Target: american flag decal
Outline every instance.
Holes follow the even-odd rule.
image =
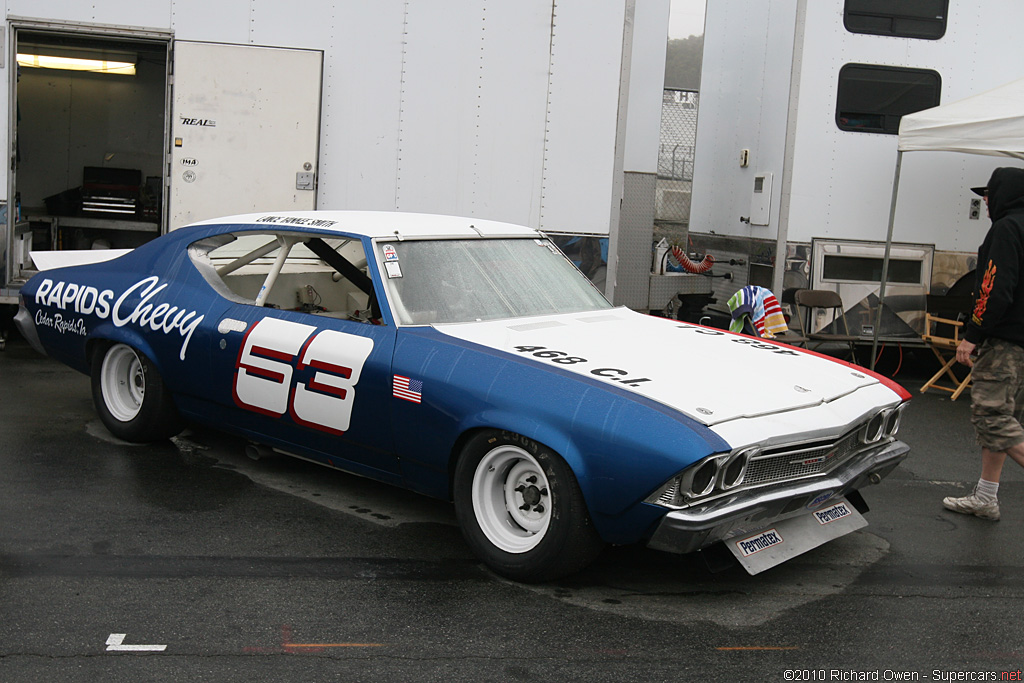
[[[393,396],[397,398],[416,403],[421,403],[423,382],[398,375],[393,375]]]

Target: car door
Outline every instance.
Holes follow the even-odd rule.
[[[209,323],[203,327],[202,345],[209,350],[211,409],[233,429],[286,452],[384,480],[397,480],[398,469],[391,438],[390,405],[392,394],[391,365],[395,343],[395,328],[371,316],[371,297],[310,252],[306,242],[299,242],[280,270],[268,289],[264,263],[251,263],[221,280],[238,279],[218,292],[219,303],[208,310]],[[372,281],[364,272],[361,287],[373,287]],[[235,248],[235,253],[247,250],[251,245]],[[357,240],[349,248],[363,249]],[[267,234],[259,238],[269,241],[275,236]],[[264,260],[277,259],[272,252]]]

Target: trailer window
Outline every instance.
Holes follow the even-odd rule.
[[[935,40],[940,38],[945,34],[948,5],[948,0],[845,0],[844,13],[844,25],[849,32],[856,33]]]
[[[822,280],[833,282],[880,282],[883,262],[882,258],[858,256],[825,255],[823,262]],[[889,258],[887,282],[902,284],[922,284],[922,261],[914,260]]]
[[[864,64],[846,64],[841,69],[839,75],[836,115],[836,123],[841,130],[872,133],[897,134],[902,116],[936,106],[940,103],[941,77],[935,70],[902,68]]]

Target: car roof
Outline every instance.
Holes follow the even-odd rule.
[[[280,227],[298,227],[372,238],[479,237],[536,237],[541,234],[533,228],[507,223],[483,219],[432,214],[380,211],[293,211],[275,212],[271,211],[218,218],[192,224],[201,226],[220,225],[243,226],[257,228]]]

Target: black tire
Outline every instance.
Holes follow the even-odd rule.
[[[182,428],[181,420],[172,399],[159,373],[145,355],[125,344],[113,344],[94,356],[91,375],[93,401],[103,423],[114,436],[127,442],[142,443],[163,440],[180,432]]]
[[[474,436],[464,447],[456,466],[454,485],[454,502],[459,525],[469,545],[488,567],[500,575],[522,582],[549,581],[577,572],[595,559],[605,545],[593,525],[576,478],[565,461],[547,447],[520,435],[503,431],[487,431]]]

